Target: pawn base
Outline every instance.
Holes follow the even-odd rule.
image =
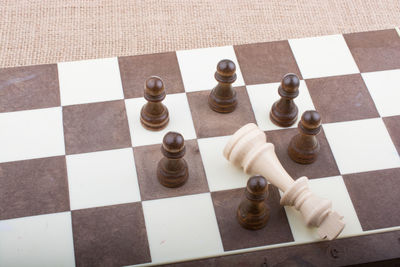
[[[310,148],[302,149],[296,146],[297,141],[295,136],[289,144],[288,149],[288,153],[290,158],[294,161],[301,164],[310,164],[314,162],[315,162],[318,157],[319,149],[320,151],[320,146],[318,142],[317,142],[315,146]]]
[[[233,91],[233,96],[229,98],[222,98],[218,97],[215,93],[215,89],[213,89],[210,94],[208,98],[208,103],[211,109],[217,112],[222,113],[229,113],[234,111],[237,105],[237,100],[236,93],[237,92]]]
[[[143,107],[141,111],[140,117],[140,121],[143,127],[148,130],[155,131],[159,131],[163,129],[168,125],[169,121],[169,113],[166,107],[163,112],[158,116],[154,116],[147,113],[145,107]]]
[[[244,205],[240,205],[237,211],[237,219],[240,225],[246,229],[251,230],[257,230],[261,229],[265,227],[269,219],[269,208],[266,206],[264,211],[260,213],[256,214],[250,214],[252,213],[246,211],[246,209]]]
[[[171,172],[168,171],[164,169],[161,162],[158,164],[157,171],[157,177],[159,181],[162,185],[166,187],[173,188],[179,187],[185,184],[188,179],[188,169],[187,164],[188,163],[184,162],[183,163],[185,167],[177,171]]]
[[[272,107],[270,113],[270,118],[272,122],[278,126],[283,127],[289,127],[293,125],[297,120],[298,116],[298,110],[297,106],[293,106],[295,107],[288,113],[282,113],[278,111],[276,107],[277,103],[276,101]]]

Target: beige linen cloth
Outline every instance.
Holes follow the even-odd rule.
[[[391,28],[400,25],[400,0],[358,0],[354,1],[344,0],[273,0],[267,1],[245,0],[174,0],[170,1],[96,0],[0,0],[0,67],[27,65],[86,59],[150,53],[216,46],[259,42],[331,34]]]

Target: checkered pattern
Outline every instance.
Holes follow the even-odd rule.
[[[311,190],[333,201],[333,208],[345,217],[346,227],[339,238],[400,229],[399,207],[400,188],[395,185],[400,177],[400,109],[398,104],[400,76],[400,38],[395,29],[380,31],[318,37],[275,42],[201,49],[150,55],[60,63],[56,65],[34,66],[0,70],[0,255],[0,266],[112,266],[172,262],[266,248],[301,244],[318,240],[315,229],[306,228],[299,213],[293,209],[279,206],[280,192],[271,186],[268,197],[271,214],[267,227],[257,231],[244,230],[236,221],[235,212],[244,192],[247,176],[223,158],[222,151],[230,135],[247,122],[255,122],[265,131],[269,141],[275,144],[276,153],[282,164],[293,177],[309,176]],[[293,162],[287,155],[287,144],[297,132],[296,125],[283,129],[271,123],[268,114],[272,105],[278,98],[277,90],[281,77],[288,72],[294,72],[301,78],[300,95],[295,99],[300,114],[306,110],[317,109],[323,118],[322,131],[318,138],[322,147],[317,161],[310,165],[301,165]],[[172,129],[184,135],[187,149],[186,158],[189,165],[189,180],[184,186],[174,189],[162,187],[156,179],[156,164],[161,159],[160,146],[164,134]],[[159,132],[151,132],[142,128],[139,119],[140,110],[145,101],[142,96],[144,80],[151,75],[160,75],[165,82],[167,96],[164,102],[170,112],[170,122],[167,128]],[[213,77],[217,61],[227,57],[236,63],[238,79],[235,83],[239,104],[233,113],[221,114],[211,111],[207,104],[207,95],[216,83]]]

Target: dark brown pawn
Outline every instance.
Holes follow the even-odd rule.
[[[296,162],[303,164],[309,164],[315,161],[317,157],[320,147],[318,140],[316,135],[320,133],[321,125],[321,118],[318,112],[312,110],[304,112],[298,125],[298,129],[300,133],[294,136],[291,140],[289,144],[288,151],[290,158]]]
[[[255,230],[263,228],[266,225],[269,218],[269,208],[265,202],[267,195],[268,185],[267,181],[264,177],[260,176],[254,176],[248,179],[247,186],[245,193],[245,199],[241,202],[237,211],[237,218],[240,224],[246,229]]]
[[[145,128],[149,130],[156,131],[161,130],[166,127],[169,121],[169,113],[167,107],[160,102],[165,98],[166,94],[164,88],[163,81],[159,77],[153,76],[146,80],[145,84],[144,97],[148,102],[142,107],[140,116],[140,120],[142,124]]]
[[[159,162],[157,168],[157,176],[161,184],[167,187],[173,188],[178,187],[182,185],[187,181],[188,177],[188,167],[186,161],[182,158],[185,154],[185,150],[184,139],[182,135],[178,133],[174,132],[169,132],[164,136],[161,151],[164,156]]]
[[[278,89],[278,92],[281,97],[281,99],[275,102],[272,107],[270,113],[270,117],[272,122],[282,127],[288,127],[292,125],[296,122],[298,115],[298,109],[293,99],[297,97],[299,93],[299,79],[296,74],[289,73],[284,76],[282,80],[281,84]]]
[[[236,68],[235,64],[231,60],[225,59],[219,62],[217,66],[217,70],[215,73],[215,78],[218,82],[217,86],[212,90],[209,96],[208,101],[209,105],[211,109],[217,112],[224,113],[228,113],[233,112],[237,105],[237,100],[236,91],[232,87],[232,83],[234,83],[237,77],[235,72]]]

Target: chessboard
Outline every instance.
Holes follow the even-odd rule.
[[[384,30],[172,52],[0,69],[0,266],[117,266],[170,264],[182,266],[335,266],[389,260],[400,257],[400,40],[398,29]],[[243,196],[249,176],[223,158],[223,149],[232,134],[246,123],[256,123],[275,147],[275,151],[282,165],[293,178],[308,176],[311,190],[320,196],[332,200],[334,210],[343,215],[346,226],[337,239],[330,241],[320,240],[315,229],[306,227],[300,213],[291,207],[282,207],[279,203],[281,194],[277,188],[269,186],[267,201],[271,211],[267,226],[259,230],[247,230],[241,227],[236,218],[236,210]],[[287,151],[291,138],[298,133],[297,124],[282,129],[271,122],[269,115],[272,104],[279,99],[278,88],[285,73],[295,73],[300,79],[299,96],[295,99],[300,115],[307,110],[317,110],[322,117],[322,131],[318,136],[320,151],[316,162],[305,165],[296,163],[289,158]],[[186,153],[184,157],[189,167],[189,178],[182,187],[166,188],[157,181],[157,164],[162,157],[160,149],[163,137],[169,131],[180,132],[185,139]],[[148,131],[140,124],[140,110],[146,102],[143,96],[144,81],[153,74],[162,78],[167,95],[163,102],[169,111],[169,125],[161,131]],[[232,113],[223,114],[212,111],[206,102],[210,91],[217,84],[213,74],[220,59],[231,59],[236,65],[237,79],[233,85],[237,93],[238,105]]]

